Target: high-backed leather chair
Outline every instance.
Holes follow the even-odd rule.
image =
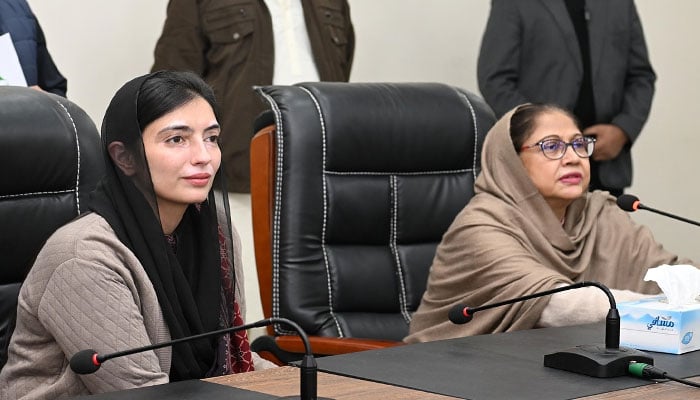
[[[262,87],[255,89],[269,105],[270,124],[256,134],[251,145],[251,189],[255,252],[263,311],[266,317],[283,317],[296,321],[311,337],[314,354],[336,354],[398,344],[407,333],[412,314],[420,303],[436,247],[453,219],[473,195],[473,183],[479,171],[480,151],[486,133],[495,121],[492,111],[479,96],[451,86],[426,83],[321,83]],[[299,339],[277,324],[253,342],[253,348],[268,358],[286,363],[303,349]]]
[[[14,325],[19,289],[38,252],[47,238],[59,227],[83,212],[88,192],[94,188],[104,169],[99,135],[95,125],[83,110],[65,98],[23,87],[0,87],[0,163],[2,171],[0,175],[0,369],[5,364],[8,344]]]

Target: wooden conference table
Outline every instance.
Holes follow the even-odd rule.
[[[360,400],[393,399],[404,400],[429,400],[454,399],[454,397],[440,395],[407,388],[336,375],[327,373],[318,372],[318,396],[339,400],[347,399]],[[299,380],[299,371],[296,367],[286,366],[272,369],[205,379],[206,381],[276,396],[298,396],[300,387]]]
[[[378,399],[415,400],[426,400],[457,399],[454,397],[446,396],[385,384],[320,372],[318,378],[318,396],[341,400],[374,400]],[[294,367],[281,367],[273,369],[206,379],[206,381],[219,384],[277,396],[299,396],[299,370]],[[674,382],[653,384],[580,398],[586,400],[638,400],[642,398],[670,400],[686,400],[700,397],[700,389]],[[689,380],[700,383],[700,378],[693,378]]]
[[[543,355],[578,345],[596,343],[605,336],[603,323],[569,327],[527,330],[491,335],[484,335],[415,344],[316,359],[319,369],[318,396],[339,399],[434,399],[459,398],[482,399],[560,400],[573,398],[598,399],[638,399],[642,394],[645,398],[666,399],[700,399],[700,389],[674,382],[656,383],[632,377],[596,378],[543,366]],[[211,381],[254,391],[276,395],[299,395],[299,371],[290,366],[277,369],[217,378]],[[700,351],[679,355],[651,353],[657,367],[679,378],[696,376],[700,383]]]
[[[555,400],[577,398],[592,400],[618,400],[646,398],[679,400],[700,399],[700,389],[674,382],[655,383],[632,377],[596,378],[543,366],[543,355],[582,344],[595,343],[604,336],[604,326],[600,324],[567,327],[526,330],[506,333],[459,338],[318,358],[318,396],[337,400],[350,399],[452,399],[456,398],[485,399]],[[290,396],[299,396],[300,374],[296,367],[288,366],[253,372],[219,377],[198,381],[185,381],[94,396],[89,400],[155,399],[227,399],[264,400]],[[700,350],[680,355],[653,353],[654,362],[657,367],[679,378],[694,376],[693,380],[700,383]]]

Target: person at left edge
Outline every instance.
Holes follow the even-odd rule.
[[[25,0],[0,0],[0,35],[10,32],[14,46],[28,86],[35,89],[39,89],[65,97],[67,90],[67,80],[58,70],[47,48],[43,31],[36,17]]]
[[[78,350],[90,349],[106,354],[243,324],[244,300],[240,242],[227,212],[227,192],[222,189],[221,155],[218,144],[219,128],[213,91],[194,73],[162,71],[132,79],[117,91],[105,114],[101,132],[108,171],[88,201],[90,211],[57,230],[45,243],[21,288],[18,301],[17,322],[9,346],[7,363],[0,373],[0,399],[52,399],[120,390],[169,382],[251,371],[255,368],[272,365],[251,353],[245,331],[189,342],[109,360],[94,374],[76,375],[67,363]]]

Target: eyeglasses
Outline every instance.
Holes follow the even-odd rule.
[[[538,146],[546,158],[556,160],[561,159],[564,155],[568,146],[571,146],[575,154],[582,158],[589,158],[594,151],[595,137],[579,137],[568,143],[560,139],[544,139],[532,145],[526,146],[522,146],[521,150],[532,148]]]

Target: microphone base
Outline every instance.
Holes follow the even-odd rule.
[[[595,344],[593,345],[581,345],[544,356],[544,366],[590,376],[603,378],[624,376],[628,375],[628,364],[633,361],[653,365],[653,358],[646,353],[632,348],[622,347],[615,349],[606,348],[603,344]]]
[[[279,397],[278,399],[283,400],[281,399],[288,400],[304,400],[299,396],[287,396],[283,397]],[[321,397],[317,397],[316,400],[336,400],[332,398]]]

